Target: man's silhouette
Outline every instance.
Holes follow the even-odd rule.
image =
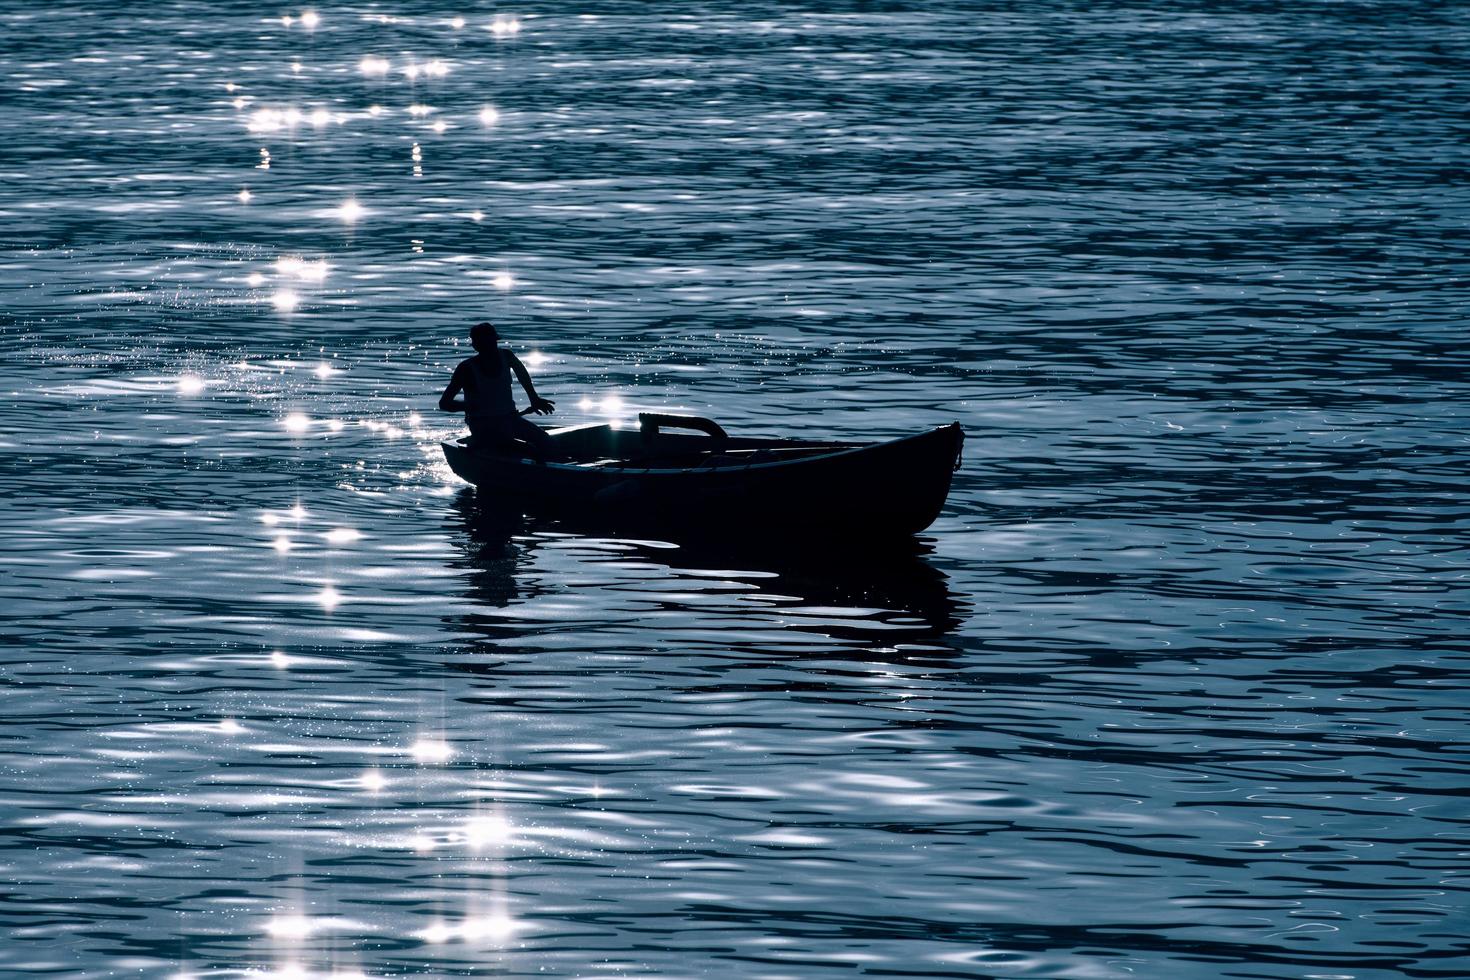
[[[538,396],[525,365],[511,352],[498,347],[498,334],[490,322],[480,322],[471,327],[470,340],[477,354],[457,365],[439,401],[439,409],[449,412],[464,412],[471,435],[470,446],[476,448],[513,448],[517,438],[529,444],[532,454],[543,460],[564,458],[549,434],[517,412],[512,396],[511,377],[513,372],[530,399],[529,411],[539,414],[551,414],[555,404]]]

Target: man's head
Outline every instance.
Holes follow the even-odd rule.
[[[495,328],[490,322],[481,322],[474,325],[470,330],[470,337],[473,348],[479,353],[489,353],[496,349],[499,338]]]

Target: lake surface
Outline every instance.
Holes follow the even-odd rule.
[[[472,10],[430,5],[7,4],[0,8],[0,391],[1,927],[5,977],[916,977],[1384,980],[1468,976],[1466,750],[1467,149],[1470,25],[1455,4],[589,4]],[[959,420],[969,437],[945,515],[907,551],[752,543],[738,549],[592,535],[543,520],[493,521],[445,467],[437,442],[460,431],[434,403],[476,320],[494,319],[567,425],[666,410],[710,415],[738,434],[881,439]]]

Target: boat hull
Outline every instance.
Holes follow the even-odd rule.
[[[574,463],[545,463],[443,443],[444,454],[452,470],[496,503],[513,505],[533,513],[568,514],[582,520],[615,525],[668,527],[714,533],[768,532],[809,535],[913,535],[930,526],[943,508],[964,437],[957,423],[914,436],[868,446],[841,446],[789,460],[759,461],[744,465],[665,467],[635,463],[597,467]],[[771,439],[761,444],[779,451],[786,443]],[[813,445],[790,441],[791,446]]]

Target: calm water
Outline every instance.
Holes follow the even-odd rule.
[[[0,550],[5,724],[0,729],[1,975],[67,977],[533,976],[1458,979],[1470,974],[1466,851],[1466,245],[1470,26],[1459,4],[754,4],[541,4],[478,10],[426,5],[92,4],[0,5],[0,288]],[[438,454],[455,421],[432,410],[470,322],[493,317],[568,424],[667,409],[709,414],[737,433],[885,438],[958,419],[971,435],[945,516],[905,554],[698,548],[487,519]]]

